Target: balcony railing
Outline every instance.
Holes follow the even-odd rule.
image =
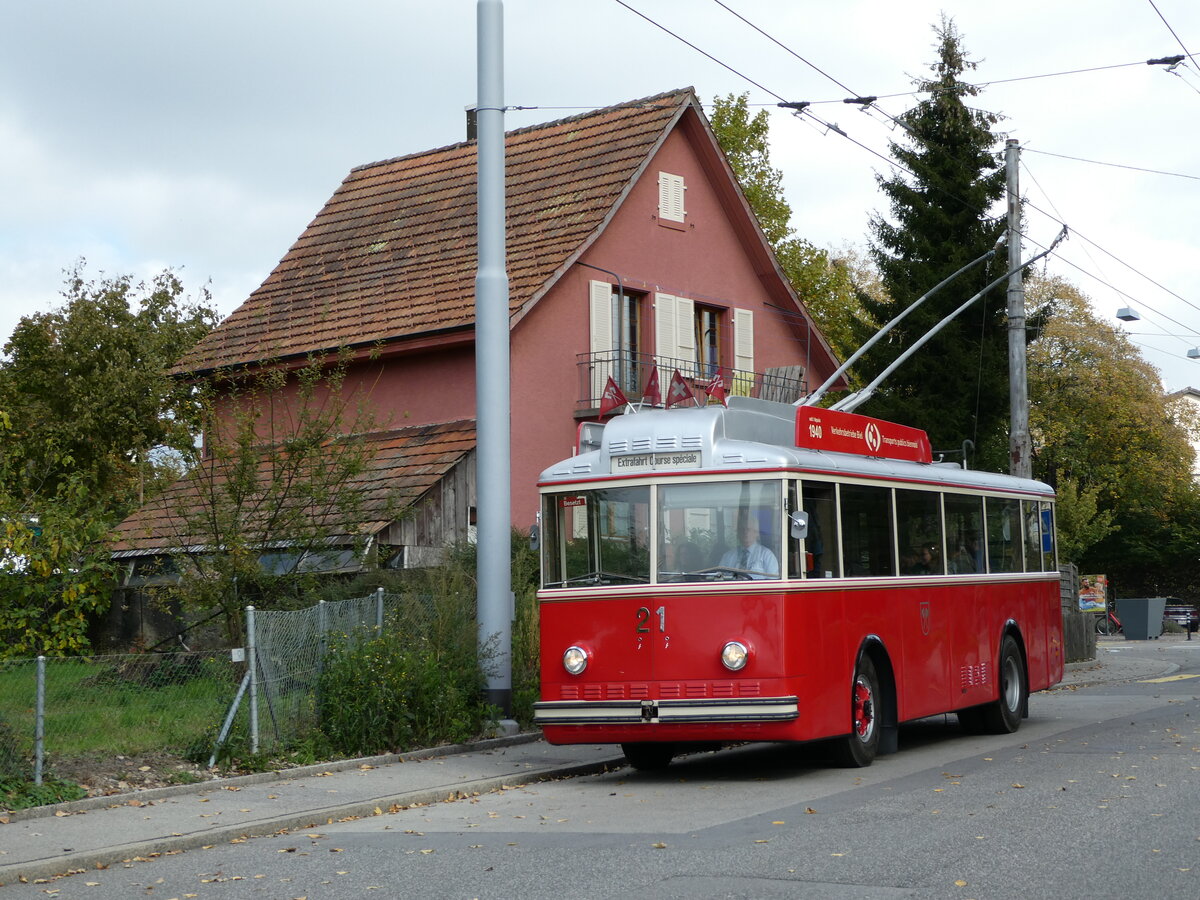
[[[598,409],[608,378],[612,377],[630,402],[641,401],[651,368],[657,365],[661,397],[665,398],[674,373],[677,369],[697,397],[704,398],[704,389],[718,374],[722,374],[726,395],[748,396],[791,403],[809,393],[802,366],[772,367],[763,372],[750,372],[688,360],[657,356],[650,354],[613,350],[578,355],[579,384],[577,413],[586,413]]]

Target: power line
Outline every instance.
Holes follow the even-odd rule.
[[[642,18],[648,22],[729,71],[774,97],[781,102],[785,100],[783,96],[765,87],[738,70],[695,45],[648,16],[621,0],[615,0],[618,4]]]
[[[1027,152],[1079,162],[1140,172],[1200,181],[1200,176],[1165,171],[1127,165],[1087,159],[1024,147],[1023,149]]]
[[[890,167],[906,173],[915,178],[919,177],[916,173],[892,159],[854,139],[836,124],[827,122],[814,114],[810,108],[811,102],[788,102],[779,94],[765,87],[738,70],[688,41],[666,27],[630,6],[622,0],[615,0],[619,4],[724,68],[779,100],[778,106],[792,108],[797,117],[808,117],[830,130],[834,131],[851,142],[887,163]],[[798,54],[719,0],[713,0],[720,6],[812,68],[850,93],[854,93],[851,89]],[[1200,311],[1199,307],[1167,288],[1083,235],[1078,235],[1087,243],[1156,286],[1190,306]],[[1132,296],[1069,260],[1061,258],[1065,262],[1082,273],[1104,284],[1120,295],[1135,300]],[[878,97],[859,97],[845,100],[846,103],[861,103],[865,108],[874,104]],[[1058,218],[1033,205],[1028,204],[1036,211],[1061,224],[1065,224]],[[1155,310],[1151,310],[1157,314],[1188,331],[1187,326],[1180,322]],[[874,107],[884,115],[907,130],[906,126],[877,106]],[[942,193],[959,203],[966,203],[963,199],[955,196],[939,188]],[[976,87],[976,86],[963,83],[963,87]],[[1160,61],[1150,60],[1146,63],[1153,64]],[[1002,83],[997,81],[983,83],[986,84]],[[1045,246],[1031,240],[1035,245]],[[1148,309],[1153,309],[1145,304],[1141,304]]]

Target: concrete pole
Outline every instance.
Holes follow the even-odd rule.
[[[503,6],[501,0],[477,0],[478,186],[478,261],[476,291],[477,524],[478,643],[487,672],[487,701],[511,715],[511,641],[513,610],[511,583],[511,556],[509,290],[506,269],[503,61]]]
[[[1010,138],[1006,143],[1008,247],[1010,276],[1007,293],[1009,378],[1010,386],[1010,475],[1032,478],[1031,443],[1029,428],[1029,410],[1026,363],[1025,309],[1021,257],[1020,215],[1021,211],[1018,181],[1019,141]]]

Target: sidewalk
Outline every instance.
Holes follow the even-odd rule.
[[[7,814],[8,824],[0,824],[0,885],[117,863],[124,860],[195,848],[293,829],[316,827],[347,818],[377,815],[402,807],[432,803],[568,775],[586,774],[625,764],[618,746],[606,745],[549,746],[536,735],[521,735],[474,744],[357,760],[95,798]],[[1162,676],[1178,669],[1172,664],[1120,652],[1129,644],[1120,638],[1100,642],[1095,661],[1068,664],[1062,684],[1068,687]]]
[[[0,824],[0,886],[128,860],[293,829],[320,826],[347,818],[377,815],[402,807],[432,803],[563,776],[587,774],[625,763],[619,747],[590,745],[552,747],[535,735],[523,735],[462,746],[343,762],[90,799],[7,814],[8,824]]]
[[[1138,656],[1125,652],[1133,648],[1152,647],[1156,649],[1165,649],[1174,643],[1186,641],[1183,634],[1166,634],[1149,641],[1128,641],[1121,635],[1098,640],[1095,660],[1066,664],[1063,680],[1059,686],[1075,687],[1165,676],[1178,670],[1179,666],[1169,662]]]

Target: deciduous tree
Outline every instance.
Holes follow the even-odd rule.
[[[861,271],[857,266],[840,265],[827,251],[796,235],[790,223],[792,211],[783,194],[783,174],[771,164],[769,142],[769,115],[764,109],[750,116],[747,93],[714,98],[711,119],[713,130],[766,237],[774,249],[781,268],[836,353],[844,358],[856,348],[851,321],[869,319],[863,311],[854,276]]]
[[[1035,441],[1035,473],[1058,489],[1060,544],[1063,558],[1109,574],[1168,577],[1168,571],[1195,571],[1194,528],[1200,498],[1192,478],[1193,454],[1190,442],[1196,423],[1188,408],[1164,395],[1158,371],[1146,361],[1125,333],[1097,319],[1085,295],[1063,278],[1037,279],[1028,284],[1027,297],[1032,309],[1046,313],[1040,334],[1029,348],[1030,425]]]

